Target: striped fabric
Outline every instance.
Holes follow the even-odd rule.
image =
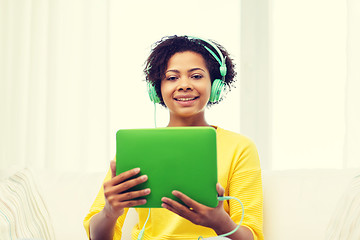
[[[50,240],[55,239],[53,230],[50,219],[49,214],[41,196],[35,183],[31,171],[28,169],[24,169],[4,179],[0,183],[0,239],[4,240],[21,239],[39,239]]]
[[[353,178],[348,187],[341,198],[329,224],[326,233],[326,240],[360,240],[360,173],[355,177]]]

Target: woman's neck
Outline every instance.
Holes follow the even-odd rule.
[[[182,117],[175,117],[170,114],[170,120],[168,126],[169,127],[175,127],[194,126],[209,126],[211,125],[207,123],[204,116],[202,115],[198,116],[186,117],[180,118]]]

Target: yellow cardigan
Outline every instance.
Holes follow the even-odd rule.
[[[249,139],[239,134],[216,127],[217,137],[218,171],[218,181],[225,190],[225,196],[232,196],[241,200],[245,208],[245,214],[242,226],[249,228],[252,232],[255,240],[263,240],[263,198],[260,163],[257,150],[255,144]],[[185,219],[165,209],[156,208],[151,210],[151,214],[144,233],[144,240],[157,239],[189,239],[196,240],[199,236],[208,237],[216,236],[216,234],[212,229],[196,225]],[[89,237],[89,224],[91,217],[103,209],[105,202],[103,189],[100,190],[83,223]],[[230,216],[234,222],[238,224],[241,218],[241,207],[239,203],[234,200],[224,201],[224,209]],[[135,225],[132,231],[132,239],[136,239],[148,215],[148,209],[138,208],[136,210],[139,216],[139,223]],[[125,213],[118,218],[114,231],[114,240],[121,239],[122,229],[128,209],[125,209]],[[111,171],[108,172],[104,182],[110,180],[111,176]]]

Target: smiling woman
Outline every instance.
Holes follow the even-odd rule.
[[[161,198],[161,208],[151,209],[151,212],[138,206],[146,203],[144,196],[151,194],[151,189],[142,189],[134,191],[127,191],[131,188],[152,179],[146,175],[139,176],[140,169],[138,168],[116,174],[116,161],[112,162],[106,178],[103,183],[104,187],[99,193],[84,221],[84,225],[89,237],[93,239],[121,239],[122,233],[122,227],[125,220],[128,208],[135,207],[139,217],[139,223],[133,228],[132,239],[163,239],[194,239],[201,235],[205,237],[222,236],[228,236],[232,239],[253,240],[263,240],[262,219],[262,206],[263,202],[260,163],[256,147],[252,141],[240,134],[229,131],[208,123],[205,118],[205,109],[207,105],[218,103],[222,100],[220,92],[224,91],[224,86],[230,87],[235,75],[232,60],[227,52],[219,45],[211,41],[192,37],[177,35],[163,38],[156,43],[147,60],[144,72],[149,85],[149,94],[152,101],[164,105],[168,110],[170,118],[167,127],[188,127],[201,126],[214,128],[216,132],[216,143],[218,174],[218,182],[214,188],[220,197],[225,195],[236,198],[241,198],[246,210],[245,216],[238,204],[221,200],[216,207],[208,207],[194,200],[180,191],[172,191],[172,194],[181,200],[183,204],[177,202],[165,196]],[[199,147],[198,151],[205,151]]]

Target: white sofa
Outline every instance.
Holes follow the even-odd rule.
[[[263,171],[264,205],[264,232],[266,240],[313,240],[324,239],[324,234],[341,196],[352,178],[359,173],[358,169],[339,170],[321,169],[314,170]],[[32,170],[35,182],[43,199],[50,216],[53,229],[57,240],[87,239],[82,221],[102,184],[105,172],[90,173],[78,172],[53,172]],[[128,216],[123,229],[124,233],[123,239],[129,239],[131,228],[137,220],[136,212],[132,211]]]

